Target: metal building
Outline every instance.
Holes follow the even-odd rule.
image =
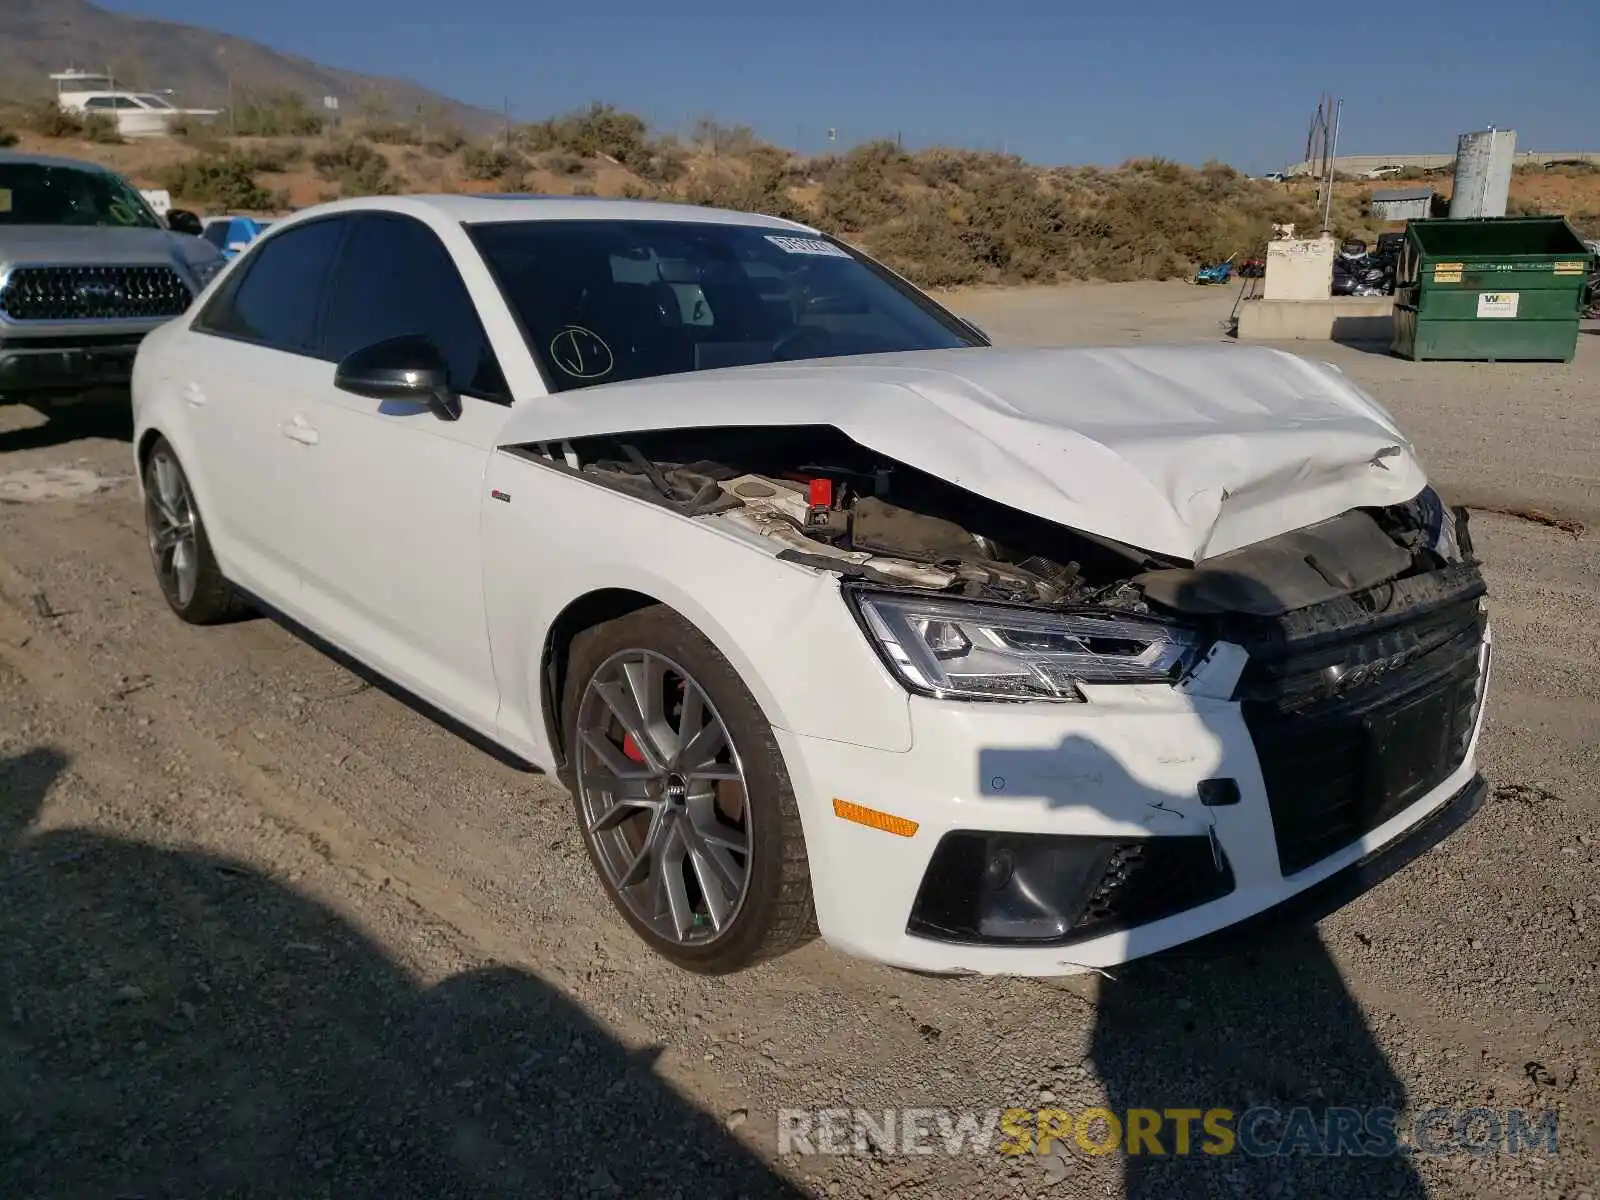
[[[1430,217],[1434,189],[1423,186],[1380,190],[1374,191],[1371,196],[1372,209],[1374,218],[1381,221],[1396,222]]]
[[[1504,217],[1515,156],[1516,134],[1511,130],[1492,129],[1464,134],[1459,137],[1454,181],[1449,212],[1450,218]]]

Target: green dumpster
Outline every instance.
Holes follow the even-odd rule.
[[[1408,359],[1499,361],[1520,360],[1571,361],[1576,351],[1581,300],[1590,252],[1564,217],[1531,217],[1411,220],[1397,267],[1392,351]]]

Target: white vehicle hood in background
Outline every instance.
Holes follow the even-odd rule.
[[[1425,486],[1425,475],[1387,412],[1333,367],[1272,349],[1217,345],[1103,349],[963,349],[828,359],[691,373],[574,390],[517,403],[499,440],[507,445],[646,430],[737,426],[830,425],[866,447],[993,500],[1070,527],[1171,557],[1197,561],[1364,506],[1381,506],[1408,501]]]

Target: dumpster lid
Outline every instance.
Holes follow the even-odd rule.
[[[1513,256],[1584,255],[1585,245],[1564,217],[1556,216],[1534,217],[1517,217],[1413,220],[1409,225],[1409,232],[1425,256],[1467,258],[1478,256],[1501,257]]]

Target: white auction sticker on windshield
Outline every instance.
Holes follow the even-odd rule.
[[[767,240],[788,254],[810,255],[849,258],[849,254],[838,247],[822,239],[791,236],[765,235]]]

